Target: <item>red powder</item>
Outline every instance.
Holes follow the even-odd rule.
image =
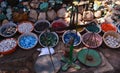
[[[117,29],[114,25],[107,23],[103,23],[101,26],[101,28],[104,32],[111,31],[117,31]]]
[[[61,22],[56,22],[52,24],[53,29],[54,28],[65,27],[67,26],[63,23]]]
[[[62,22],[55,22],[52,24],[52,28],[56,28],[56,29],[64,27],[66,27],[66,25]],[[64,32],[64,30],[60,31],[55,31],[59,34],[62,35]]]

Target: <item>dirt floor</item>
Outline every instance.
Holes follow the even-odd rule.
[[[35,73],[34,66],[35,63],[39,53],[41,53],[37,51],[37,47],[38,48],[42,47],[39,44],[39,42],[36,47],[30,50],[24,50],[19,47],[17,47],[15,52],[11,54],[3,56],[0,57],[0,73]],[[120,52],[119,48],[117,49],[112,49],[108,47],[103,43],[101,46],[94,50],[97,50],[100,54],[101,52],[103,62],[100,66],[93,68],[87,67],[82,64],[78,64],[82,67],[82,69],[77,71],[73,70],[69,70],[65,72],[64,72],[60,70],[58,73],[119,73],[120,71],[120,62],[119,55],[120,57]],[[65,46],[62,42],[58,42],[60,43],[55,47],[55,50],[60,51],[64,49],[65,47],[63,46]],[[83,46],[83,44],[79,45],[81,46],[75,47],[74,51],[76,51],[80,50]],[[60,55],[61,57],[62,53],[56,53],[55,55],[59,56],[58,58],[60,59]]]

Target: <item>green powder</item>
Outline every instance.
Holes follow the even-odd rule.
[[[87,30],[91,32],[97,33],[101,30],[100,29],[97,25],[88,25],[86,28]]]

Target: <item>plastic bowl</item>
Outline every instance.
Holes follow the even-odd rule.
[[[119,48],[120,46],[120,34],[114,31],[107,31],[109,32],[105,32],[103,36],[103,40],[106,45],[111,48]],[[118,45],[119,46],[111,46],[107,41],[105,38],[109,36],[111,36],[117,39]],[[113,41],[114,40],[110,40],[109,42]],[[115,43],[115,42],[114,41],[114,43]]]
[[[67,30],[69,31],[65,31],[62,37],[62,39],[63,43],[68,44],[69,44],[70,40],[73,38],[74,39],[73,46],[78,46],[81,42],[81,36],[79,32],[73,31]],[[77,33],[77,34],[76,35],[76,33]]]
[[[17,40],[13,38],[7,38],[9,39],[2,40],[0,43],[0,54],[6,55],[12,53],[16,50],[17,44]],[[14,45],[12,47],[10,42],[6,42],[11,40],[14,41]],[[9,44],[11,47],[12,48],[8,49],[6,49],[6,47],[9,48],[8,47]],[[5,44],[4,45],[2,44],[4,41]],[[7,47],[6,44],[7,44],[8,44]],[[5,48],[3,48],[4,46]]]
[[[29,21],[24,21],[20,23],[19,23],[18,27],[16,28],[18,28],[18,32],[22,34],[23,33],[28,33],[32,31],[33,31],[34,27],[33,23]]]
[[[59,40],[59,39],[58,35],[54,32],[42,32],[39,36],[39,42],[41,46],[46,47],[54,47],[58,44]],[[53,42],[54,42],[54,43],[53,44]]]
[[[88,32],[82,35],[82,42],[86,47],[91,48],[95,48],[99,47],[102,43],[102,38],[98,33],[94,33]]]
[[[34,31],[38,33],[40,33],[46,29],[50,27],[50,22],[47,20],[39,20],[35,23],[34,27]],[[42,23],[44,24],[41,24]],[[46,24],[45,25],[45,23],[46,23]],[[39,24],[39,25],[38,26],[38,24]]]
[[[18,37],[18,46],[22,48],[23,49],[27,49],[25,50],[31,49],[37,45],[38,39],[37,35],[33,33],[26,33],[22,34],[22,35]]]
[[[5,24],[0,27],[0,35],[4,37],[10,37],[14,35],[15,35],[15,34],[17,31],[17,25],[14,23],[10,22],[10,23]],[[13,28],[12,29],[12,27],[13,27]],[[9,28],[9,29],[8,30],[8,28]],[[13,30],[13,31],[12,32],[12,30]]]

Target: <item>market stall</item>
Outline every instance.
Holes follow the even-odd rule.
[[[1,22],[0,31],[0,56],[1,54],[0,61],[0,70],[3,71],[11,71],[13,68],[14,72],[17,72],[22,73],[21,67],[24,71],[28,71],[28,73],[31,71],[33,73],[51,73],[74,72],[78,72],[83,71],[88,69],[93,71],[97,73],[98,72],[103,72],[105,71],[101,71],[101,67],[109,66],[110,68],[107,70],[113,70],[113,67],[109,64],[105,57],[101,52],[100,50],[106,48],[115,49],[115,50],[120,48],[120,33],[119,35],[120,27],[120,17],[120,1],[114,0],[75,0],[71,1],[67,0],[0,0],[0,24]],[[11,66],[11,68],[8,67]]]

